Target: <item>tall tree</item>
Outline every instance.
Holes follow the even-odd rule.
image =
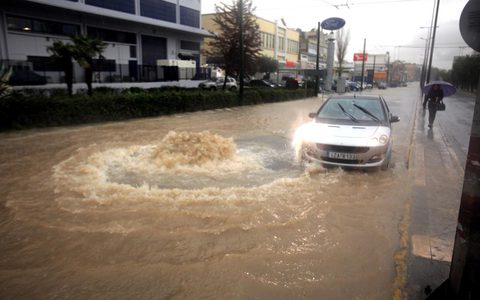
[[[241,12],[243,9],[244,23],[244,58],[245,72],[248,74],[254,74],[256,70],[255,64],[261,49],[261,41],[259,27],[256,22],[256,18],[253,13],[254,11],[251,0],[244,0],[241,8],[241,2],[236,0],[232,0],[231,4],[221,3],[221,5],[215,5],[216,14],[213,20],[219,29],[212,41],[208,42],[211,50],[206,54],[213,57],[219,57],[223,58],[223,66],[225,70],[225,79],[228,76],[235,76],[239,74],[241,69],[240,52],[240,20]]]
[[[69,96],[72,96],[73,74],[73,65],[74,47],[72,44],[64,43],[61,41],[55,41],[52,45],[47,47],[47,52],[50,53],[50,56],[54,63],[60,66],[63,71],[65,75],[65,82],[67,86]]]
[[[87,85],[88,91],[88,95],[92,95],[92,80],[94,61],[96,59],[103,59],[102,53],[106,47],[106,43],[101,40],[97,38],[93,38],[88,36],[76,36],[71,38],[74,43],[74,57],[80,65],[84,68],[85,74],[85,81]]]
[[[455,85],[461,89],[469,91],[475,91],[477,88],[480,75],[480,54],[473,55],[469,55],[455,59],[453,65],[451,73],[452,80]]]
[[[270,57],[265,56],[261,55],[263,56],[258,57],[256,65],[257,65],[257,72],[261,73],[265,73],[265,79],[269,80],[270,78],[270,73],[277,72],[278,70],[278,61]]]
[[[343,67],[347,50],[347,49],[349,45],[350,37],[350,33],[349,28],[346,32],[343,28],[336,32],[337,48],[336,57],[337,55],[338,67],[338,72],[339,76],[341,76],[343,72]]]

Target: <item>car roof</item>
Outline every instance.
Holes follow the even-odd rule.
[[[378,95],[334,95],[329,98],[330,99],[349,99],[356,100],[354,99],[371,100],[377,100],[382,99],[382,97]]]

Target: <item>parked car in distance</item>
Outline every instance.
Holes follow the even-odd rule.
[[[360,86],[355,82],[348,80],[346,80],[346,86],[347,86],[349,91],[358,91],[360,90]]]
[[[382,81],[380,82],[378,82],[378,89],[386,89],[387,87],[387,86],[386,82]]]
[[[202,89],[209,90],[213,90],[222,89],[224,84],[224,77],[218,77],[215,81],[211,80],[206,81],[199,84],[199,88]],[[234,91],[238,89],[237,83],[235,79],[230,77],[227,77],[226,88],[227,90]]]
[[[250,80],[249,85],[251,87],[261,87],[272,88],[276,87],[276,85],[266,80],[262,80],[252,79],[254,80]]]
[[[295,133],[293,144],[300,160],[310,162],[318,162],[324,165],[361,168],[380,168],[384,170],[388,169],[391,158],[393,145],[392,136],[392,123],[400,121],[398,117],[392,115],[384,98],[380,96],[358,96],[336,95],[327,99],[318,111],[308,114],[314,120],[299,127]]]

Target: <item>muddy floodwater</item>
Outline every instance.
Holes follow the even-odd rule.
[[[284,103],[203,112],[123,122],[75,127],[47,129],[0,134],[0,299],[9,299],[377,299],[392,299],[396,274],[394,257],[399,247],[399,227],[408,193],[408,175],[405,163],[408,136],[405,124],[398,130],[392,168],[384,172],[368,172],[334,169],[326,171],[314,165],[302,166],[296,163],[291,143],[295,128],[308,120],[308,112],[318,109],[320,100],[304,100]]]

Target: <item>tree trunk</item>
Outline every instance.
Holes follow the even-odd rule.
[[[226,89],[226,85],[228,76],[228,72],[226,68],[225,70],[225,74],[224,81],[222,89],[224,92]]]
[[[65,81],[67,85],[68,93],[69,96],[72,97],[73,91],[73,65],[71,61],[70,61],[68,65],[66,65],[66,67],[64,71],[65,75]]]
[[[92,79],[93,71],[91,67],[87,67],[86,69],[85,67],[85,81],[87,85],[88,93],[89,96],[93,95],[92,94]]]

